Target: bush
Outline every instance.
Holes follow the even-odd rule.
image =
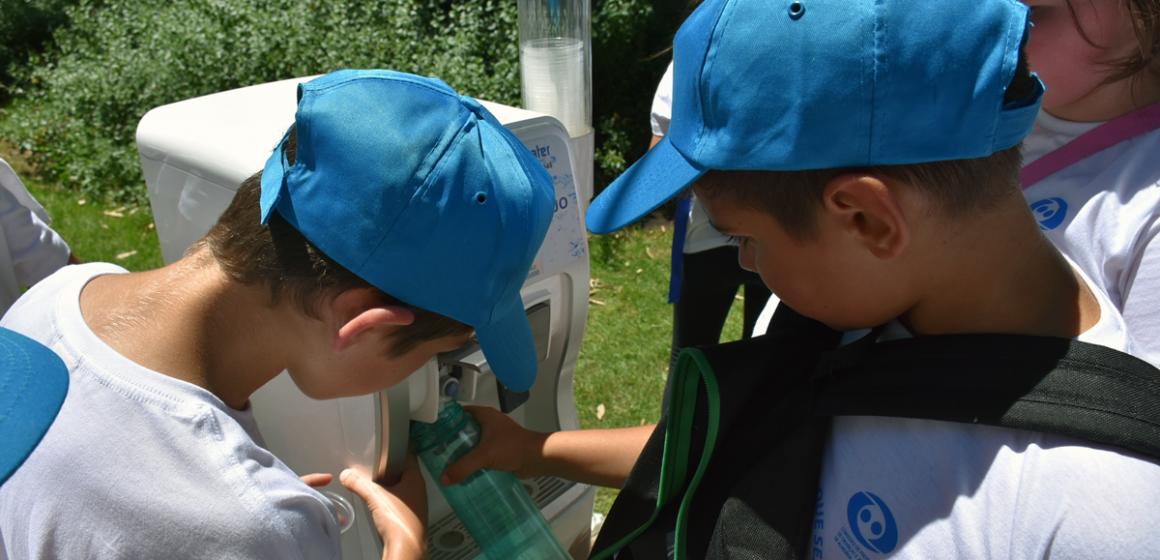
[[[594,123],[597,129],[594,182],[594,191],[598,193],[646,151],[652,134],[649,119],[652,99],[658,82],[671,58],[670,48],[678,26],[700,0],[689,0],[687,5],[679,1],[627,0],[594,1],[593,18],[593,75]]]
[[[104,195],[120,201],[142,203],[147,200],[134,141],[137,122],[151,108],[184,99],[243,86],[347,68],[382,67],[440,78],[463,94],[518,106],[520,99],[517,14],[513,0],[203,0],[82,0],[66,10],[71,24],[55,32],[55,48],[33,57],[31,66],[20,76],[29,92],[11,108],[9,119],[0,123],[0,134],[16,141],[46,179],[71,186],[87,194]],[[598,132],[599,152],[598,181],[618,172],[648,145],[648,104],[667,59],[648,59],[648,55],[666,48],[677,22],[660,22],[650,0],[605,0],[593,6],[594,92]]]
[[[0,98],[5,98],[13,85],[12,67],[24,65],[28,60],[31,53],[41,52],[45,44],[49,42],[55,29],[68,22],[65,7],[74,4],[77,0],[0,0]]]

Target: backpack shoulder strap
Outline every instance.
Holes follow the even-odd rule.
[[[954,335],[932,336],[870,344],[855,343],[826,354],[812,378],[819,392],[815,413],[828,416],[882,416],[976,423],[1060,434],[1126,448],[1154,458],[1160,458],[1160,370],[1133,356],[1102,346],[1061,338],[1009,335]]]
[[[593,548],[591,559],[598,560],[609,557],[645,533],[671,502],[679,501],[681,519],[687,501],[691,499],[711,457],[716,439],[720,407],[718,385],[711,366],[699,349],[685,349],[679,356],[674,378],[673,400],[667,413],[655,430],[625,483],[605,522],[608,530],[602,530]],[[707,425],[703,426],[701,437],[694,437],[694,424],[697,418],[698,394],[707,400]],[[678,550],[684,546],[684,531],[678,531],[675,545]],[[703,440],[697,446],[695,440]]]
[[[763,337],[715,346],[683,350],[678,359],[672,381],[672,400],[668,410],[650,438],[611,508],[593,550],[592,559],[609,558],[614,551],[627,549],[636,560],[666,557],[653,532],[671,533],[674,558],[704,558],[718,512],[733,482],[720,489],[717,482],[732,481],[765,454],[764,447],[792,436],[799,423],[828,427],[828,418],[821,422],[811,414],[812,388],[808,379],[821,352],[835,347],[841,335],[818,323],[803,322]],[[761,423],[761,446],[737,445],[721,450],[722,438],[737,438],[736,423],[753,429],[754,415],[773,420]],[[813,504],[813,488],[805,490],[803,505]],[[725,476],[707,476],[711,468],[723,469]],[[825,430],[812,430],[820,443]],[[773,402],[789,404],[770,409]]]

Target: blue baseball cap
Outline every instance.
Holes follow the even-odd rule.
[[[65,399],[69,384],[68,370],[60,357],[47,347],[19,333],[0,327],[0,483],[6,481],[23,463],[39,443],[55,419]]]
[[[355,274],[403,302],[450,317],[473,327],[491,368],[508,389],[526,391],[535,380],[538,361],[520,291],[552,219],[554,188],[550,175],[517,138],[473,98],[461,96],[440,80],[383,70],[341,70],[300,85],[295,123],[297,140],[296,162],[290,166],[283,149],[288,134],[266,163],[261,181],[262,224],[275,209],[324,253]]]
[[[1032,130],[1044,85],[1035,76],[1036,92],[1022,100],[1004,104],[1004,94],[1015,73],[1020,49],[1028,34],[1028,8],[1017,0],[707,0],[688,18],[675,37],[672,123],[668,134],[597,197],[587,211],[587,227],[596,234],[608,233],[627,226],[691,185],[708,170],[801,170],[928,162],[983,157],[1018,144]]]

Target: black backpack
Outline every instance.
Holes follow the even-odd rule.
[[[593,560],[621,551],[618,560],[648,560],[668,558],[675,548],[675,558],[795,559],[808,557],[824,446],[832,416],[881,416],[975,423],[1060,434],[1125,448],[1160,459],[1160,370],[1137,358],[1105,347],[1059,338],[1010,335],[951,335],[876,342],[880,329],[853,343],[837,349],[841,334],[813,321],[779,316],[774,323],[785,326],[758,338],[682,352],[674,374],[670,408],[653,433],[609,513],[593,549]]]

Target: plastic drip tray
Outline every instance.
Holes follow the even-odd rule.
[[[430,524],[428,531],[429,539],[429,560],[464,560],[474,558],[483,552],[468,532],[453,510]],[[550,522],[573,501],[583,495],[586,486],[555,477],[540,477],[521,481],[537,506]],[[571,490],[580,490],[569,499],[554,503]]]

